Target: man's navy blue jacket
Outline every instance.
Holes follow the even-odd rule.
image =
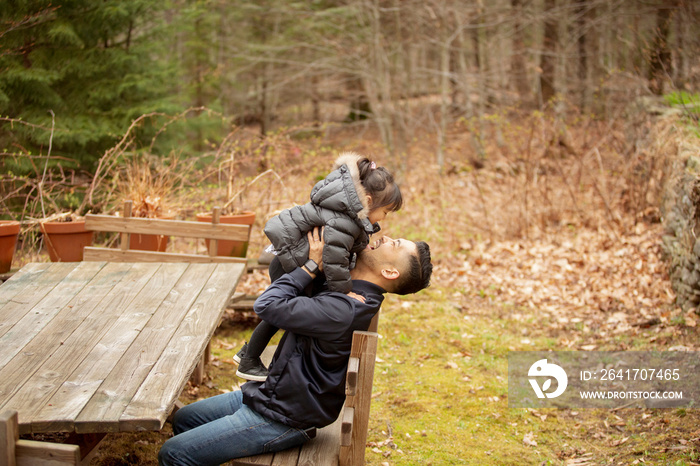
[[[270,366],[270,372],[265,382],[248,382],[242,386],[243,402],[261,415],[290,426],[302,429],[325,426],[335,421],[341,411],[345,398],[345,382],[352,341],[352,335],[355,330],[367,330],[372,319],[379,309],[384,297],[385,290],[371,282],[354,280],[352,291],[365,297],[365,303],[336,292],[324,291],[312,297],[303,296],[303,289],[313,280],[302,268],[297,268],[274,282],[255,302],[254,309],[261,319],[286,331],[279,344]]]

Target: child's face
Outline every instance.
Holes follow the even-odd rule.
[[[392,206],[388,205],[373,210],[369,212],[368,219],[372,224],[377,223],[382,221],[386,218],[387,214],[393,210]]]

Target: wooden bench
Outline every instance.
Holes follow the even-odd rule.
[[[92,247],[84,247],[83,261],[132,262],[177,262],[200,263],[247,263],[247,259],[243,257],[217,256],[217,240],[248,241],[250,236],[250,225],[219,224],[220,207],[213,208],[212,223],[193,221],[185,221],[131,217],[132,201],[125,201],[122,217],[108,215],[86,214],[85,219],[85,228],[92,231],[120,233],[120,248]],[[194,254],[135,250],[130,248],[130,239],[132,234],[146,234],[204,239],[209,241],[208,254]],[[202,383],[205,365],[210,361],[210,348],[208,345],[200,363],[192,375],[191,383],[198,385]]]
[[[285,465],[328,466],[357,466],[365,464],[365,455],[375,362],[377,350],[378,334],[376,334],[378,313],[370,326],[370,331],[354,331],[346,382],[346,401],[338,419],[332,424],[318,430],[315,438],[298,447],[272,454],[266,454],[236,459],[229,464],[239,466],[280,466]]]
[[[91,247],[84,247],[84,260],[118,262],[236,262],[247,263],[247,259],[243,257],[217,256],[217,240],[248,241],[250,236],[250,227],[246,225],[223,224],[219,223],[220,213],[220,207],[213,208],[212,223],[132,217],[131,212],[132,205],[131,201],[126,201],[124,205],[124,215],[120,217],[108,215],[86,214],[85,219],[85,225],[88,230],[104,232],[115,232],[121,234],[119,248]],[[135,250],[130,248],[130,237],[134,234],[147,234],[193,238],[209,240],[208,254],[193,254]]]
[[[0,413],[0,466],[14,466],[44,464],[67,465],[81,465],[81,454],[79,445],[59,444],[28,440],[19,440],[18,412],[13,409]]]

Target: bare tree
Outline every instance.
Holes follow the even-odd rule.
[[[544,26],[543,49],[540,64],[541,71],[540,76],[540,105],[546,105],[555,94],[555,81],[556,59],[558,39],[558,26],[556,14],[556,0],[544,0]]]
[[[649,61],[648,78],[651,91],[657,95],[662,95],[664,91],[664,83],[672,74],[671,52],[669,45],[669,35],[671,27],[672,14],[676,9],[678,5],[678,0],[664,0],[658,7],[656,15],[656,26],[654,32],[654,37],[650,52]]]
[[[527,70],[526,67],[525,46],[523,18],[524,9],[522,0],[511,0],[513,28],[512,36],[511,77],[520,98],[521,102],[528,102],[531,98],[531,88],[528,82]]]

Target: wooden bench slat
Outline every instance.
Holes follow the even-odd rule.
[[[345,446],[350,446],[352,441],[352,436],[354,415],[354,411],[355,411],[353,407],[346,407],[343,411],[342,415],[341,434],[340,445]]]
[[[54,466],[71,465],[81,465],[81,457],[80,448],[78,445],[58,444],[47,442],[24,440],[18,440],[15,446],[16,466],[30,465],[34,466],[41,465],[50,465]]]
[[[246,263],[247,259],[243,257],[211,256],[207,255],[176,253],[168,253],[151,251],[131,250],[125,250],[108,248],[92,247],[84,247],[84,261],[130,262],[177,262],[200,263]]]
[[[16,410],[6,410],[0,414],[0,464],[10,466],[49,465],[79,465],[81,461],[81,454],[79,445],[57,444],[19,439],[18,414]]]
[[[275,454],[271,463],[271,466],[293,466],[297,465],[301,448],[302,447],[297,447],[278,452]]]
[[[356,394],[358,377],[359,366],[360,360],[358,357],[351,357],[349,360],[347,375],[346,380],[346,391],[345,389],[346,396],[353,396]]]
[[[17,411],[11,410],[0,412],[0,463],[4,465],[13,466],[15,465],[15,444],[19,438],[18,421],[18,415]]]
[[[118,217],[109,215],[93,214],[86,214],[85,219],[85,226],[88,230],[97,231],[136,234],[150,234],[221,240],[248,241],[250,229],[249,225],[221,224],[176,220],[130,217]]]
[[[323,428],[318,430],[316,437],[302,446],[297,464],[300,466],[338,466],[339,459],[340,435],[341,422],[340,417],[335,422]]]
[[[372,387],[378,340],[378,335],[374,332],[368,332],[354,331],[353,338],[351,356],[360,358],[358,371],[357,392],[355,396],[347,396],[344,408],[353,407],[352,436],[350,445],[340,445],[340,466],[349,465],[364,464],[364,459],[366,444],[366,438],[368,429]]]
[[[271,466],[274,456],[271,452],[267,454],[263,454],[235,459],[230,462],[231,465],[236,466]],[[297,457],[299,448],[297,446]]]

